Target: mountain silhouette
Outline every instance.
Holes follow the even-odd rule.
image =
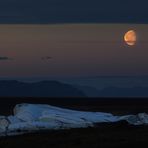
[[[83,97],[85,96],[83,92],[73,86],[69,84],[62,83],[57,81],[45,81],[30,83],[17,81],[15,80],[1,80],[0,83],[0,97]]]
[[[97,89],[93,87],[86,86],[82,86],[76,85],[76,87],[84,93],[85,93],[86,96],[91,97],[148,97],[148,87],[129,87],[131,88],[123,87],[107,87],[103,89]]]
[[[148,87],[138,87],[126,88],[110,87],[106,87],[108,88],[103,88],[105,89],[101,90],[98,92],[98,96],[103,97],[148,97]]]
[[[81,85],[74,85],[74,86],[84,93],[86,93],[84,94],[88,97],[99,97],[100,96],[99,91],[97,88],[89,86]]]

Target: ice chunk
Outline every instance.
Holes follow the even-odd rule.
[[[25,133],[30,132],[34,132],[40,130],[45,130],[50,129],[54,130],[58,129],[62,129],[77,128],[77,127],[82,128],[90,126],[94,126],[94,123],[112,122],[116,122],[124,120],[133,125],[139,125],[144,124],[148,125],[148,114],[144,113],[140,113],[136,115],[115,116],[113,114],[100,112],[93,112],[79,111],[61,108],[48,105],[36,104],[19,104],[15,106],[14,111],[14,115],[6,116],[0,116],[0,136],[9,135],[16,135]]]

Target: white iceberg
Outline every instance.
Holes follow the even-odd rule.
[[[48,105],[34,104],[19,104],[15,106],[14,111],[14,115],[8,116],[0,116],[0,136],[14,135],[21,134],[29,132],[33,132],[41,130],[47,130],[51,129],[54,130],[61,129],[78,128],[82,128],[92,126],[96,123],[112,122],[116,122],[124,120],[128,122],[129,124],[136,125],[148,124],[148,114],[144,113],[140,113],[136,115],[113,116],[111,113],[95,112],[77,111]]]

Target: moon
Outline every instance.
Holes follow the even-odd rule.
[[[124,38],[125,43],[130,46],[132,46],[136,44],[137,39],[136,32],[133,30],[129,30],[129,31],[125,33]]]

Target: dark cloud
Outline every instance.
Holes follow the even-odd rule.
[[[102,22],[111,23],[148,23],[148,1],[146,0],[126,0],[122,1],[118,0],[72,0],[74,1],[66,0],[13,0],[5,0],[0,2],[0,23],[29,23],[36,24],[59,23],[74,23],[78,22],[83,23],[89,22],[88,23],[95,22],[104,23]]]
[[[40,58],[43,60],[51,60],[53,58],[49,56],[45,56],[45,57]]]
[[[11,60],[12,60],[12,58],[4,56],[1,56],[0,59],[0,61]]]

